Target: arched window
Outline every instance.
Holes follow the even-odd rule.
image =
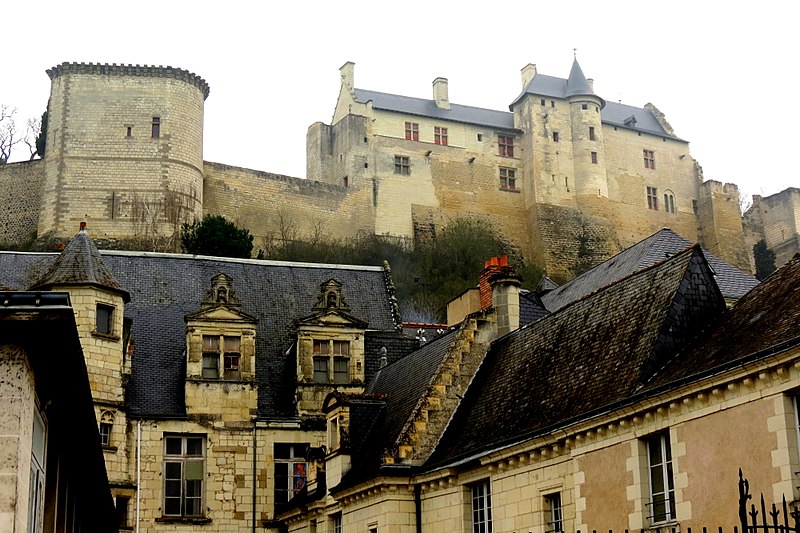
[[[676,213],[675,207],[675,203],[673,191],[667,190],[664,195],[664,210],[669,213]]]
[[[111,438],[114,420],[114,416],[112,412],[108,411],[103,411],[100,418],[99,427],[101,443],[102,446],[111,446]]]

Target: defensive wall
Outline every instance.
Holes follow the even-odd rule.
[[[0,245],[4,249],[12,249],[23,246],[31,242],[36,238],[42,190],[44,179],[44,161],[40,160],[30,161],[0,165]]]
[[[746,242],[749,250],[760,240],[765,240],[767,247],[776,254],[776,267],[782,266],[800,250],[800,189],[792,187],[780,192],[766,197],[759,195],[754,195],[752,199],[752,206],[744,213],[743,222]]]

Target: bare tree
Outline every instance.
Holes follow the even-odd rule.
[[[16,114],[17,110],[6,105],[0,105],[0,165],[6,164],[9,160],[14,146],[23,140],[18,137],[14,115]]]
[[[41,133],[42,127],[42,123],[41,119],[35,118],[30,118],[27,122],[27,130],[25,136],[21,139],[28,147],[30,154],[30,160],[33,160],[37,155],[42,158],[42,154],[39,154],[37,147],[37,139]]]

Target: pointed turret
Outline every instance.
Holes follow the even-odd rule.
[[[595,95],[587,80],[576,58],[575,57],[566,85],[566,96],[585,95]]]
[[[103,261],[97,248],[87,231],[85,222],[81,222],[80,230],[54,262],[45,274],[30,288],[34,290],[48,290],[55,286],[94,286],[120,294],[125,302],[130,302],[129,293],[121,287]]]

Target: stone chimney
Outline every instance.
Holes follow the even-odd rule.
[[[586,80],[589,88],[592,92],[593,94],[594,92],[594,84],[593,86],[594,80],[591,78],[589,78]]]
[[[349,61],[340,67],[341,83],[342,87],[346,89],[353,97],[355,96],[354,75],[354,68],[355,64]]]
[[[448,92],[448,81],[446,78],[438,77],[433,82],[433,98],[438,108],[446,109],[450,109],[450,106]]]
[[[523,90],[524,90],[536,74],[536,65],[531,63],[530,63],[521,69],[522,82],[522,86]]]
[[[501,336],[519,328],[520,322],[520,312],[519,289],[522,280],[513,267],[508,264],[508,258],[505,254],[498,257],[494,257],[487,261],[479,279],[479,284],[481,311],[493,306],[497,317],[497,334]]]

